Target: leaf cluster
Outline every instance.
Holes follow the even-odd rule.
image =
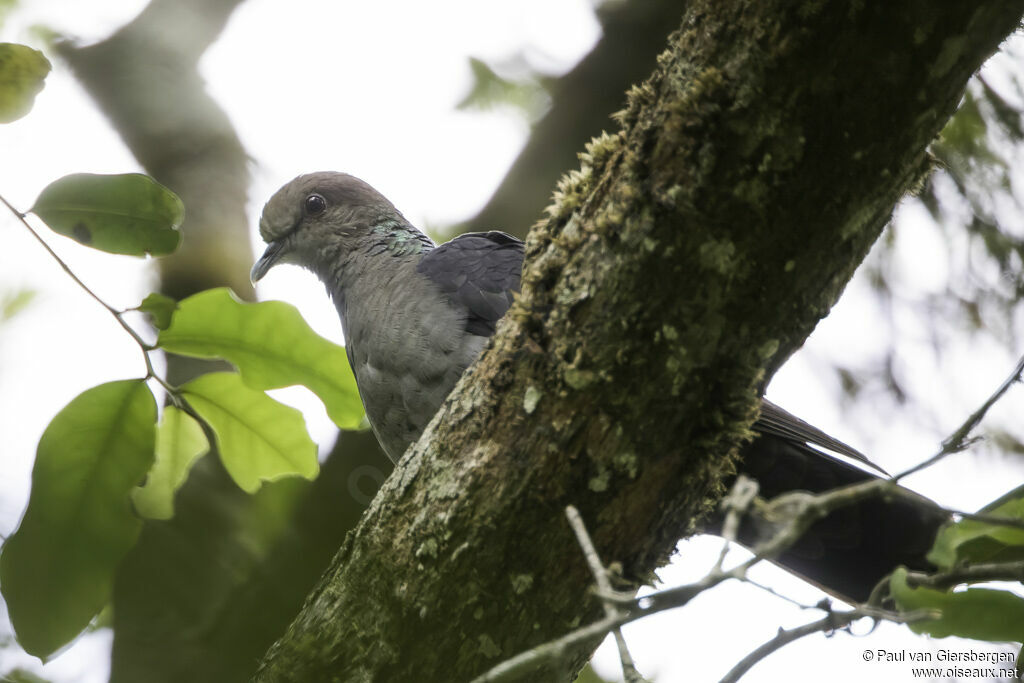
[[[141,348],[148,372],[142,377],[108,382],[80,393],[53,418],[38,444],[28,507],[16,532],[5,542],[0,557],[0,585],[19,642],[26,651],[46,660],[82,632],[109,602],[116,567],[137,541],[144,519],[172,518],[174,495],[200,457],[214,449],[235,483],[246,492],[255,493],[263,482],[293,475],[312,480],[318,472],[317,450],[300,412],[269,397],[267,390],[303,384],[322,400],[329,415],[340,428],[358,428],[364,416],[345,350],[313,332],[293,307],[281,302],[243,303],[227,289],[207,290],[179,302],[158,293],[149,294],[134,310],[145,313],[160,331],[155,344],[148,344],[128,323],[124,314],[105,304],[60,261],[67,273],[115,317]],[[144,174],[73,174],[54,181],[41,192],[30,211],[54,232],[108,253],[142,257],[169,255],[180,245],[184,206],[176,194]],[[0,44],[0,117],[6,122],[27,114],[50,66],[41,54],[23,45]],[[225,359],[239,371],[204,374],[180,386],[173,386],[155,372],[150,355],[158,351],[193,357]],[[15,314],[30,293],[3,302],[3,318]],[[160,412],[151,384],[165,392],[168,403]],[[39,237],[23,215],[5,202],[27,229]]]

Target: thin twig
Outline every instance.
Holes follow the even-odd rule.
[[[67,264],[52,248],[31,225],[26,219],[27,214],[18,210],[4,197],[0,194],[0,200],[15,216],[18,220],[42,246],[72,280],[93,299],[112,315],[121,327],[128,333],[141,349],[146,367],[146,379],[153,378],[172,395],[176,395],[177,389],[171,385],[156,373],[149,355],[156,347],[147,343],[126,321],[121,312],[106,302],[78,277]]]
[[[581,548],[598,587],[599,593],[609,593],[613,590],[606,569],[602,563],[579,512],[572,504],[565,508],[565,514]],[[612,631],[617,645],[624,677],[626,683],[641,683],[645,680],[638,672],[620,628],[616,627]],[[624,613],[611,601],[601,599],[606,616],[613,619]]]
[[[820,620],[787,630],[780,628],[775,637],[753,650],[739,662],[721,679],[720,683],[735,683],[755,665],[786,645],[813,633],[839,630],[848,626],[854,621],[866,617],[882,618],[899,623],[903,623],[934,617],[933,613],[927,610],[909,613],[904,615],[863,607],[841,612],[830,612]]]
[[[984,513],[975,513],[942,506],[927,498],[911,490],[897,484],[891,479],[876,479],[840,488],[820,495],[810,496],[809,504],[818,515],[826,516],[836,509],[856,503],[871,497],[896,498],[902,499],[912,504],[932,509],[937,513],[951,518],[957,518],[995,525],[1024,530],[1024,519],[1006,517]]]
[[[944,510],[933,502],[886,479],[880,479],[841,488],[822,494],[785,494],[768,503],[767,514],[786,509],[786,519],[773,537],[755,547],[753,556],[727,570],[715,567],[699,581],[639,597],[607,589],[599,589],[598,595],[602,600],[628,609],[614,617],[610,616],[519,654],[499,664],[473,681],[473,683],[493,683],[509,680],[534,670],[545,662],[563,658],[569,649],[607,633],[620,626],[656,613],[686,605],[696,596],[730,579],[747,581],[746,575],[749,569],[761,561],[774,559],[798,540],[807,527],[836,509],[875,496],[895,496],[939,510]],[[906,615],[882,610],[869,603],[846,612],[830,612],[834,621],[818,620],[816,627],[807,626],[794,630],[795,635],[765,645],[757,651],[763,657],[797,638],[823,629],[825,624],[833,624],[833,630],[844,619],[849,623],[860,617],[872,617],[901,623],[909,620],[931,617],[931,611]],[[1015,527],[1020,520],[999,520]],[[755,663],[753,654],[747,661],[747,669]]]
[[[570,632],[555,640],[542,644],[506,660],[474,679],[471,683],[498,683],[515,679],[530,672],[535,672],[544,662],[561,660],[571,648],[609,633],[613,629],[656,613],[683,606],[698,595],[729,579],[741,578],[746,568],[768,557],[755,556],[727,572],[711,572],[697,582],[677,587],[632,600],[633,611],[619,614],[615,617],[608,617]],[[906,615],[879,609],[869,605],[861,605],[847,612],[829,612],[841,619],[850,616],[850,622],[862,617],[871,617],[900,623],[934,616],[932,611],[913,613]],[[622,596],[614,592],[601,596],[605,599],[618,599]]]
[[[848,612],[830,612],[822,619],[788,630],[780,628],[775,637],[751,651],[741,660],[721,679],[720,683],[735,683],[755,665],[773,653],[790,643],[803,637],[817,632],[835,630],[846,626],[861,616],[855,610]]]
[[[544,662],[561,659],[569,649],[608,633],[613,629],[647,616],[684,605],[697,595],[728,579],[733,578],[732,574],[712,573],[695,583],[686,585],[690,592],[685,593],[678,587],[664,592],[673,594],[661,600],[661,593],[634,599],[634,611],[603,619],[575,630],[555,640],[542,644],[504,661],[475,679],[470,683],[495,683],[512,679],[537,667]],[[643,606],[635,604],[641,601],[651,603]]]
[[[831,601],[829,598],[825,598],[813,605],[804,603],[784,594],[765,584],[760,583],[746,576],[743,581],[773,596],[789,603],[803,610],[819,609],[830,610]]]
[[[726,513],[722,529],[722,535],[724,542],[715,566],[716,570],[721,571],[731,543],[737,540],[740,524],[743,517],[760,490],[757,481],[739,473],[729,493],[720,503]]]
[[[599,582],[597,594],[606,606],[606,618],[512,657],[475,679],[472,683],[498,683],[533,670],[544,662],[564,657],[568,649],[605,634],[625,624],[665,610],[683,606],[699,594],[729,579],[748,581],[747,571],[760,561],[773,559],[796,542],[808,527],[837,509],[874,497],[897,498],[932,509],[947,516],[1024,529],[1024,521],[981,513],[970,513],[949,509],[897,484],[898,480],[933,464],[947,455],[963,450],[970,445],[969,436],[990,409],[1010,387],[1024,376],[1023,356],[1011,376],[948,438],[935,456],[889,479],[877,479],[836,489],[822,494],[790,493],[775,498],[765,506],[764,514],[770,518],[774,513],[782,518],[782,524],[773,537],[757,545],[752,557],[728,570],[723,570],[726,551],[722,552],[714,568],[702,580],[641,597],[612,590]],[[775,638],[759,647],[742,660],[722,679],[723,683],[734,682],[759,661],[787,644],[812,633],[843,628],[859,618],[868,617],[902,623],[935,617],[934,611],[923,610],[902,614],[877,608],[885,583],[883,579],[874,590],[868,602],[848,611],[834,612],[825,604],[828,614],[820,620],[789,630],[780,629]],[[907,578],[916,585],[943,587],[971,581],[1024,579],[1024,562],[968,566],[933,575],[910,573]],[[749,503],[734,489],[723,529],[723,536],[735,538],[742,512]],[[629,611],[607,612],[610,605],[616,605]]]
[[[614,618],[608,617],[573,631],[555,640],[542,644],[504,661],[475,679],[471,683],[494,683],[511,679],[538,666],[543,662],[562,658],[568,649],[605,634],[616,628],[636,620],[670,609],[683,606],[699,594],[729,579],[737,578],[737,568],[728,572],[711,572],[697,582],[638,598],[634,596],[626,601],[621,600],[621,593],[599,593],[599,597],[632,606],[632,611],[620,614]],[[755,557],[739,566],[744,567],[762,559]]]
[[[957,517],[985,523],[1024,530],[1024,520],[983,513],[973,513],[945,507],[909,489],[898,485],[891,479],[874,479],[869,481],[847,486],[817,495],[802,493],[784,494],[769,502],[767,513],[790,506],[796,506],[797,512],[786,514],[800,522],[800,527],[806,527],[836,510],[876,496],[887,498],[898,498],[913,504],[932,509],[938,514],[952,518]],[[787,534],[770,539],[769,543],[784,543],[789,540]]]
[[[142,357],[145,361],[145,368],[146,378],[157,377],[156,373],[153,369],[153,362],[150,358],[150,353],[154,348],[151,344],[147,344],[131,326],[127,323],[119,310],[110,304],[104,301],[84,283],[70,266],[58,256],[31,224],[25,218],[28,214],[18,211],[0,194],[0,200],[31,234],[37,241],[78,286],[116,319],[118,323],[132,338],[142,351]],[[167,383],[157,378],[159,382],[167,387]]]
[[[996,581],[1024,582],[1024,561],[991,563],[960,566],[956,568],[933,574],[927,574],[920,572],[907,572],[907,584],[913,587],[921,586],[940,590],[944,590],[962,583]]]
[[[983,513],[972,513],[949,508],[941,508],[943,511],[961,518],[967,520],[975,521],[983,523],[1020,529],[1024,531],[1024,519],[1013,518],[1005,517]]]
[[[992,395],[957,428],[950,436],[945,439],[939,452],[922,462],[892,477],[892,481],[897,481],[932,465],[951,454],[965,450],[972,442],[968,438],[970,434],[984,418],[988,411],[1003,395],[1014,384],[1021,381],[1024,374],[1024,357],[1021,357],[1016,365],[1012,374],[1007,377]]]
[[[640,617],[624,615],[616,618],[606,617],[599,621],[573,631],[558,639],[542,644],[504,661],[472,680],[471,683],[498,683],[515,679],[521,675],[533,670],[545,661],[556,661],[562,659],[570,648],[592,639],[604,636],[611,630]]]

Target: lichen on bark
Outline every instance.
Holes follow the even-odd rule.
[[[528,237],[522,293],[491,343],[384,487],[287,634],[267,653],[257,681],[463,680],[532,645],[554,638],[600,612],[588,589],[592,579],[561,512],[568,503],[578,507],[603,558],[620,563],[629,578],[648,578],[718,491],[755,416],[758,389],[828,310],[883,227],[896,201],[919,173],[926,146],[952,112],[969,76],[1021,19],[1018,3],[1002,1],[875,3],[704,0],[686,3],[684,19],[652,77],[630,91],[619,131],[600,137],[584,152],[581,169],[561,182],[553,204]],[[588,653],[582,652],[531,680],[565,680]],[[934,69],[950,53],[949,40],[960,40],[953,63]],[[524,397],[529,389],[543,398],[524,411]]]

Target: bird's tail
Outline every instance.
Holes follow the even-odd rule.
[[[927,570],[932,567],[926,558],[940,526],[949,518],[936,509],[901,499],[891,500],[875,497],[840,509],[815,523],[795,545],[773,561],[846,602],[864,602],[881,579],[901,565],[913,570]],[[820,493],[840,487],[878,479],[878,475],[828,455],[806,442],[766,433],[745,447],[738,470],[759,482],[759,496],[768,499],[793,491]],[[749,518],[742,523],[737,541],[752,548],[771,531],[755,519]],[[719,513],[707,521],[703,529],[709,533],[720,533],[723,516]]]

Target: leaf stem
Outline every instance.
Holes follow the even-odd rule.
[[[157,348],[147,343],[124,319],[123,312],[118,310],[106,302],[78,277],[65,262],[29,223],[26,219],[27,214],[16,209],[4,196],[0,195],[0,202],[8,208],[20,222],[42,246],[72,280],[93,299],[111,314],[122,328],[127,332],[138,345],[142,351],[147,373],[146,378],[154,378],[172,395],[177,395],[177,388],[172,386],[165,380],[156,374],[149,353]]]

